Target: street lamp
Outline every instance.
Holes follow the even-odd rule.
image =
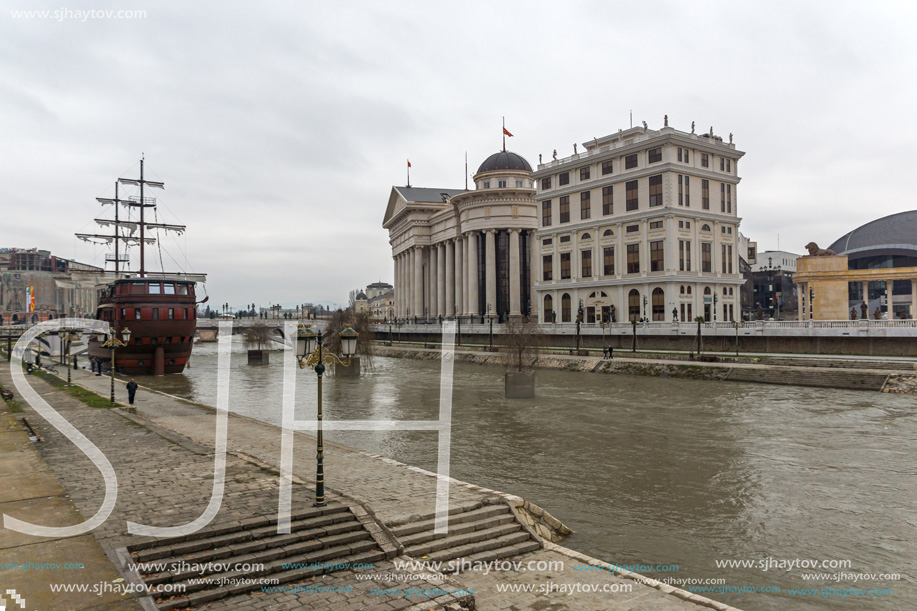
[[[735,336],[735,347],[736,355],[738,358],[739,354],[739,340],[738,331],[740,327],[740,323],[738,321],[734,321],[734,326],[736,335]]]
[[[62,329],[59,334],[60,341],[66,343],[66,354],[64,363],[67,369],[68,376],[67,377],[67,385],[71,386],[71,367],[70,360],[71,342],[78,337],[76,330],[70,329]]]
[[[602,343],[603,351],[603,355],[607,353],[606,351],[607,347],[605,337],[605,331],[608,325],[608,322],[604,320],[600,316],[599,323],[603,332],[603,338]]]
[[[296,345],[298,362],[301,369],[307,366],[311,366],[317,375],[317,461],[315,499],[314,507],[326,507],[324,492],[322,406],[322,382],[326,364],[331,365],[338,363],[345,367],[350,366],[351,360],[356,351],[358,333],[348,325],[340,335],[343,359],[323,349],[323,338],[320,330],[317,335],[311,329],[311,325],[305,325],[299,324],[298,328]]]
[[[494,315],[492,312],[491,305],[489,302],[487,305],[487,314],[489,321],[489,345],[490,343],[489,351],[493,351],[493,325]]]
[[[121,331],[123,342],[118,340],[116,333],[113,328],[108,331],[108,340],[100,346],[104,348],[110,348],[111,352],[110,369],[110,402],[113,407],[115,403],[114,377],[115,369],[115,351],[116,347],[124,347],[128,344],[131,332],[126,326]],[[136,408],[132,406],[128,408],[130,412],[136,412]]]

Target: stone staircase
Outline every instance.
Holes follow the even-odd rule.
[[[305,509],[291,515],[291,533],[278,535],[276,516],[245,519],[210,528],[182,537],[151,541],[130,546],[122,553],[122,565],[137,563],[136,571],[125,571],[130,581],[141,581],[150,588],[150,594],[157,608],[163,611],[197,606],[227,597],[258,590],[265,585],[280,585],[305,579],[346,567],[333,565],[372,563],[395,555],[396,548],[384,540],[377,540],[365,523],[373,521],[362,508],[351,508],[343,504],[329,503],[327,507]],[[175,592],[176,583],[184,587],[183,591]]]
[[[748,368],[731,368],[726,380],[760,383],[817,387],[826,387],[853,390],[863,390],[880,391],[884,385],[889,374],[882,372],[870,372],[846,370],[781,368],[782,367],[764,368]]]
[[[460,571],[463,560],[467,563],[485,562],[512,557],[537,550],[542,547],[541,542],[519,523],[509,506],[503,503],[489,504],[479,503],[453,509],[449,518],[448,534],[434,534],[435,518],[432,514],[423,516],[418,520],[391,527],[393,533],[404,547],[404,553],[412,558],[429,562],[441,562],[452,568],[443,567],[443,572],[454,572],[457,567]]]

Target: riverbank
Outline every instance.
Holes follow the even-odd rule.
[[[681,378],[700,380],[731,381],[871,391],[917,394],[917,375],[903,367],[899,370],[889,370],[885,368],[804,366],[793,360],[783,359],[777,362],[791,362],[793,365],[775,365],[760,357],[740,358],[718,355],[716,363],[689,359],[686,355],[669,354],[630,356],[628,352],[615,351],[611,360],[597,356],[578,356],[555,353],[541,354],[531,360],[529,365],[534,368],[599,373]],[[434,347],[376,345],[375,350],[381,356],[427,360],[439,360],[440,350]],[[507,354],[482,350],[456,349],[455,361],[473,364],[500,367],[506,367]],[[860,365],[871,365],[865,362]]]
[[[382,553],[369,569],[325,572],[283,582],[298,587],[280,592],[247,592],[208,599],[209,609],[241,609],[297,605],[307,608],[526,609],[573,603],[577,609],[733,609],[726,605],[668,586],[550,542],[564,530],[549,514],[517,497],[450,479],[450,502],[456,531],[444,540],[465,545],[472,558],[487,553],[483,541],[464,525],[482,525],[482,532],[513,530],[511,536],[535,542],[538,549],[522,552],[524,543],[516,543],[519,553],[511,556],[523,568],[488,572],[469,570],[451,576],[423,567],[398,568],[393,561],[412,559],[403,550],[417,548],[420,531],[388,539],[407,527],[422,530],[434,510],[436,476],[426,471],[346,447],[325,443],[328,500],[360,515],[377,546],[365,553]],[[104,452],[114,466],[119,482],[119,498],[111,517],[94,532],[105,549],[142,553],[156,542],[126,534],[125,521],[174,526],[193,520],[203,512],[213,483],[214,409],[141,388],[135,415],[118,410],[94,409],[32,378],[35,388]],[[237,533],[242,522],[276,514],[280,429],[269,424],[230,414],[225,501],[208,528]],[[70,494],[84,516],[95,514],[102,500],[101,476],[84,455],[44,421],[34,417],[44,441],[41,455]],[[315,447],[313,438],[297,433],[294,452],[294,509],[310,506]],[[75,371],[74,383],[107,396],[108,379]],[[184,600],[179,597],[160,601],[161,609],[203,602],[206,597]],[[530,562],[556,563],[550,572],[525,570]],[[8,386],[9,370],[2,368],[0,383]],[[123,401],[123,382],[116,383],[117,398]],[[406,584],[428,593],[405,593]],[[453,592],[431,596],[438,589]],[[24,406],[25,414],[34,416],[30,407]],[[412,557],[422,560],[431,553]]]

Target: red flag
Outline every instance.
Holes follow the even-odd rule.
[[[508,131],[504,126],[503,129],[503,134],[507,136],[513,137],[513,134]]]
[[[411,164],[412,163],[408,160],[407,162],[407,166],[408,168],[412,167]]]

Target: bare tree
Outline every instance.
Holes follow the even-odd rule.
[[[246,328],[244,334],[245,344],[247,349],[258,350],[262,350],[269,349],[273,341],[271,334],[271,328],[264,324],[258,323]]]
[[[372,328],[371,316],[370,312],[355,313],[353,309],[339,310],[332,313],[331,317],[323,332],[323,343],[325,347],[335,353],[340,355],[341,347],[340,334],[349,324],[358,334],[356,353],[367,367],[372,368],[372,358],[374,354],[374,335]]]
[[[504,325],[498,337],[499,344],[506,350],[506,364],[520,372],[526,370],[526,364],[532,362],[539,346],[544,343],[544,336],[537,322],[526,316],[519,318],[511,318]]]

